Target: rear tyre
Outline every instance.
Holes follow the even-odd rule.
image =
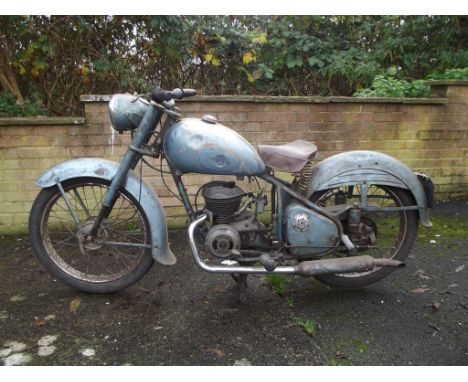
[[[94,293],[111,293],[128,287],[142,278],[153,264],[150,246],[151,242],[150,227],[146,215],[138,201],[128,191],[122,190],[108,218],[104,219],[99,228],[96,239],[90,240],[87,236],[101,207],[103,198],[111,182],[97,178],[73,178],[62,183],[68,204],[56,186],[41,190],[32,207],[29,222],[30,239],[37,257],[46,270],[66,285],[82,291]]]
[[[374,231],[376,241],[366,249],[361,247],[358,255],[369,255],[375,258],[391,258],[403,262],[407,257],[416,238],[418,227],[419,217],[416,210],[408,210],[393,212],[366,212],[360,220]],[[379,281],[395,270],[391,267],[376,267],[372,271],[341,274],[320,275],[316,277],[319,281],[331,285],[346,288],[360,288]],[[399,207],[415,205],[415,201],[409,191],[392,187],[374,185],[369,187],[368,196],[368,203],[375,206],[388,207]],[[335,204],[338,199],[342,204],[346,196],[346,204],[360,203],[360,186],[349,186],[327,190],[315,193],[311,196],[311,201],[322,207]],[[347,235],[346,222],[342,222]],[[336,251],[331,257],[337,257]]]

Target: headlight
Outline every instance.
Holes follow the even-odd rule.
[[[109,104],[109,112],[111,124],[114,129],[119,132],[135,130],[139,125],[149,105],[140,99],[136,99],[136,97],[129,94],[117,94],[111,97]]]

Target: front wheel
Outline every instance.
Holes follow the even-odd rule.
[[[357,234],[351,234],[347,221],[342,221],[345,232],[358,248],[358,255],[369,255],[375,258],[389,258],[401,261],[405,260],[416,238],[419,218],[416,210],[409,210],[391,211],[392,207],[414,206],[415,202],[412,196],[407,190],[391,187],[376,185],[371,185],[367,192],[367,204],[375,210],[362,213],[359,226],[361,231]],[[395,269],[391,267],[377,267],[370,271],[350,273],[322,275],[315,277],[321,282],[339,287],[350,288],[357,288],[369,285],[382,279],[391,273]],[[355,204],[360,205],[362,200],[360,185],[352,185],[314,193],[311,197],[311,201],[322,207],[340,204]],[[346,254],[334,252],[332,256]]]
[[[95,238],[90,238],[88,234],[100,210],[104,196],[109,188],[110,182],[99,178],[74,178],[61,183],[64,195],[57,185],[40,191],[32,207],[29,222],[30,239],[36,255],[46,270],[67,285],[82,291],[96,293],[108,293],[118,291],[131,285],[145,275],[152,265],[150,227],[146,215],[138,201],[125,190],[121,191],[109,216],[102,221]]]

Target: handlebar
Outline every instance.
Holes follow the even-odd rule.
[[[150,96],[153,101],[158,103],[162,103],[166,101],[169,101],[173,99],[180,99],[188,97],[195,96],[197,92],[193,89],[187,89],[177,88],[171,91],[164,90],[158,87],[151,91]]]

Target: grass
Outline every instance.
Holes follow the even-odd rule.
[[[286,300],[286,302],[289,308],[293,308],[295,306],[294,301],[295,300],[291,297],[288,297]]]
[[[296,323],[300,326],[301,326],[305,333],[310,336],[314,336],[318,327],[318,326],[313,320],[302,318],[303,317],[299,317],[297,318],[296,319]]]
[[[139,231],[140,229],[140,225],[135,222],[128,222],[127,226],[127,230],[133,232],[131,231],[135,232],[133,231]]]
[[[431,216],[430,219],[433,225],[433,227],[429,229],[424,229],[421,225],[418,234],[418,242],[426,243],[433,239],[437,241],[444,241],[448,239],[459,239],[467,237],[468,227],[468,220],[457,217],[441,216]]]
[[[355,346],[357,351],[362,354],[363,353],[367,350],[367,346],[363,341],[358,338],[353,338],[353,342]]]
[[[339,358],[332,358],[331,360],[330,358],[329,365],[332,366],[351,366],[353,365],[351,361],[347,359]]]
[[[287,291],[291,282],[291,281],[287,276],[280,274],[268,274],[266,277],[267,282],[269,283],[274,291],[281,296]]]

